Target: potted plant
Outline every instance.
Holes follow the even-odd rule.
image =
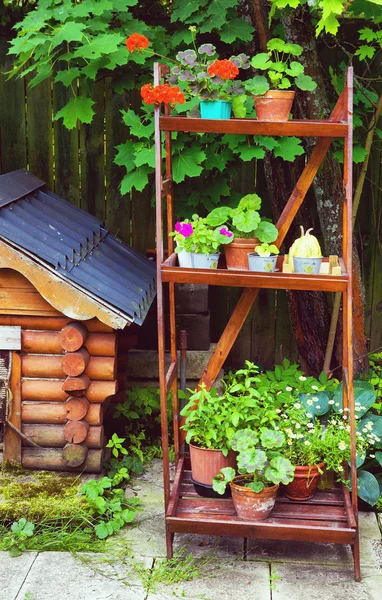
[[[225,248],[226,263],[228,269],[244,270],[248,270],[248,254],[261,243],[270,243],[276,240],[278,233],[277,228],[265,218],[261,218],[259,211],[262,201],[260,197],[256,194],[248,194],[242,198],[236,208],[225,206],[216,208],[209,213],[206,218],[206,223],[212,227],[216,227],[224,225],[232,231],[234,238],[230,245]]]
[[[232,105],[235,113],[235,98],[244,97],[245,93],[243,83],[235,80],[239,73],[239,68],[248,69],[250,65],[247,56],[243,54],[226,59],[218,59],[215,46],[209,43],[202,44],[198,49],[195,44],[195,31],[193,27],[192,31],[194,47],[180,52],[176,56],[178,64],[171,69],[171,74],[169,78],[169,84],[179,84],[188,96],[200,98],[200,118],[217,119],[230,119],[231,115]]]
[[[255,69],[265,72],[267,75],[257,75],[245,82],[245,88],[254,98],[257,119],[264,121],[287,121],[289,116],[295,95],[295,91],[290,90],[293,84],[300,89],[306,91],[313,91],[317,85],[310,76],[304,74],[304,68],[302,64],[294,59],[302,54],[303,48],[296,44],[287,43],[280,39],[276,38],[269,41],[267,45],[268,52],[258,54],[252,58],[251,64]]]
[[[256,247],[254,252],[248,254],[248,262],[250,271],[261,272],[274,272],[276,265],[277,256],[279,253],[279,249],[273,244],[263,243]]]
[[[294,468],[292,464],[279,449],[285,445],[285,437],[282,432],[261,427],[261,433],[250,429],[244,429],[237,431],[231,440],[231,448],[237,451],[237,468],[239,475],[233,467],[223,468],[213,481],[213,489],[220,494],[224,493],[227,485],[230,484],[233,502],[237,513],[240,518],[253,521],[266,519],[271,512],[275,503],[278,488],[280,483],[288,484],[293,478]]]
[[[320,245],[316,237],[310,234],[311,229],[308,229],[304,235],[304,229],[301,225],[301,236],[294,241],[289,251],[288,258],[288,262],[292,267],[295,273],[314,274],[319,274],[322,261],[322,255]]]
[[[218,396],[215,387],[208,391],[203,384],[198,390],[193,391],[186,406],[181,410],[180,414],[187,419],[182,427],[187,433],[185,441],[189,444],[190,452],[192,479],[197,493],[204,496],[217,497],[212,488],[212,480],[221,468],[229,467],[236,468],[236,454],[229,446],[229,440],[234,432],[232,421],[233,410],[230,396]]]
[[[193,214],[191,222],[186,221],[175,224],[175,231],[169,234],[175,238],[177,245],[175,252],[180,255],[185,252],[188,254],[182,256],[184,259],[183,266],[197,268],[216,269],[219,257],[219,249],[221,245],[226,245],[232,242],[233,238],[233,234],[225,227],[211,227],[207,224],[206,219]]]

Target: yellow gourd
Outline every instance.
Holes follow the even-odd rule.
[[[288,263],[293,267],[293,257],[310,258],[321,258],[322,256],[320,245],[316,237],[310,234],[313,229],[308,229],[305,234],[302,226],[300,226],[301,230],[301,236],[295,240],[290,248],[288,258]]]

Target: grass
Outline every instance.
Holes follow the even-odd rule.
[[[105,543],[97,539],[94,532],[94,522],[90,507],[85,499],[79,495],[80,478],[61,474],[42,472],[29,473],[21,470],[11,471],[5,464],[0,473],[0,550],[8,549],[10,538],[10,528],[12,523],[24,517],[35,525],[34,535],[25,540],[25,549],[40,551],[48,550],[78,552],[83,551],[90,551],[95,552],[104,550]]]

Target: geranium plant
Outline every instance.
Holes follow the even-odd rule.
[[[277,227],[267,220],[261,217],[259,211],[261,207],[262,199],[256,194],[248,194],[241,199],[237,207],[233,208],[226,206],[218,207],[210,212],[206,218],[206,223],[212,227],[225,226],[231,229],[235,237],[244,238],[249,238],[256,237],[262,242],[270,243],[276,240],[278,233]]]
[[[255,251],[259,256],[264,257],[268,257],[272,255],[278,255],[280,251],[279,250],[277,246],[273,244],[269,244],[265,242],[260,245],[255,247]]]
[[[245,82],[245,88],[251,95],[263,95],[271,89],[289,90],[293,84],[301,90],[312,91],[316,88],[316,84],[310,76],[304,74],[304,68],[302,64],[294,59],[302,54],[303,48],[297,44],[287,43],[280,39],[276,38],[269,41],[267,45],[268,52],[255,55],[251,61],[251,65],[257,70],[265,72],[267,75],[257,75]]]
[[[183,251],[201,254],[212,254],[217,252],[221,245],[229,244],[233,239],[233,234],[225,227],[212,227],[207,224],[206,219],[193,214],[191,221],[187,220],[175,223],[175,231],[170,233],[170,236],[173,236],[177,244],[175,252],[179,253]]]
[[[231,440],[230,447],[238,453],[237,460],[238,474],[247,475],[240,485],[250,488],[253,492],[258,493],[267,487],[281,483],[286,484],[293,480],[294,468],[292,464],[280,450],[285,444],[285,437],[282,432],[265,428],[260,430],[244,429],[237,431]],[[220,494],[225,492],[227,484],[231,482],[236,475],[235,469],[226,466],[213,480],[213,490]]]

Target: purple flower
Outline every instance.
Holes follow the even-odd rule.
[[[183,223],[177,222],[175,225],[175,231],[176,233],[180,233],[184,238],[188,237],[193,233],[193,229],[192,224],[188,223]]]
[[[231,232],[225,227],[224,227],[219,230],[219,232],[220,234],[230,238],[231,237],[233,236],[232,232]]]

